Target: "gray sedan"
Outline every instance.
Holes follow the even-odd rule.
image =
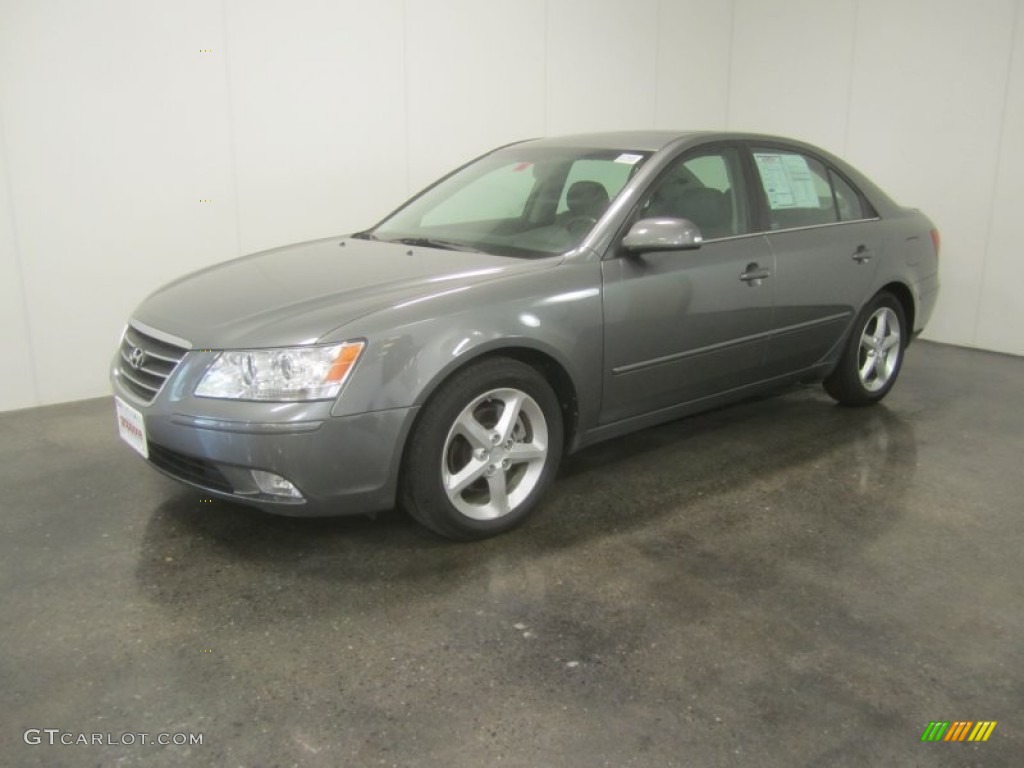
[[[811,145],[775,137],[725,133],[630,132],[529,141],[499,148],[447,175],[369,230],[241,257],[179,279],[145,299],[128,322],[111,371],[120,434],[151,466],[208,494],[291,515],[368,513],[400,504],[431,530],[454,539],[478,539],[509,530],[536,507],[566,452],[793,382],[817,378],[842,405],[867,406],[882,399],[897,380],[906,344],[929,320],[938,292],[938,232],[922,213],[898,205],[849,164]]]

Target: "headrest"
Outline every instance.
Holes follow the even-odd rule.
[[[569,189],[567,195],[567,205],[569,210],[573,215],[597,218],[602,214],[609,204],[610,200],[607,190],[601,183],[594,181],[576,181]]]

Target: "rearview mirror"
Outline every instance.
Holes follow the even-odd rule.
[[[691,221],[687,219],[663,218],[652,218],[639,220],[632,226],[622,242],[623,248],[632,253],[638,254],[646,252],[694,249],[701,247],[703,238],[699,228]]]

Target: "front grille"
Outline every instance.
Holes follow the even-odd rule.
[[[205,460],[185,455],[150,442],[148,446],[149,460],[153,465],[173,476],[202,487],[226,493],[233,493],[234,489],[229,481],[215,464]]]
[[[186,353],[186,349],[148,335],[129,325],[125,331],[120,348],[118,371],[125,387],[146,404],[151,402]]]

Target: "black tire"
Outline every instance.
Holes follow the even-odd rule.
[[[865,406],[877,403],[890,391],[896,381],[902,366],[904,352],[909,338],[904,309],[898,299],[884,290],[868,302],[857,317],[836,368],[823,382],[825,390],[843,406]]]
[[[522,522],[538,502],[556,474],[563,450],[563,422],[558,400],[550,385],[537,370],[516,360],[498,357],[486,359],[454,374],[426,403],[406,448],[401,491],[402,504],[417,521],[441,536],[460,541],[478,540],[505,532]]]

